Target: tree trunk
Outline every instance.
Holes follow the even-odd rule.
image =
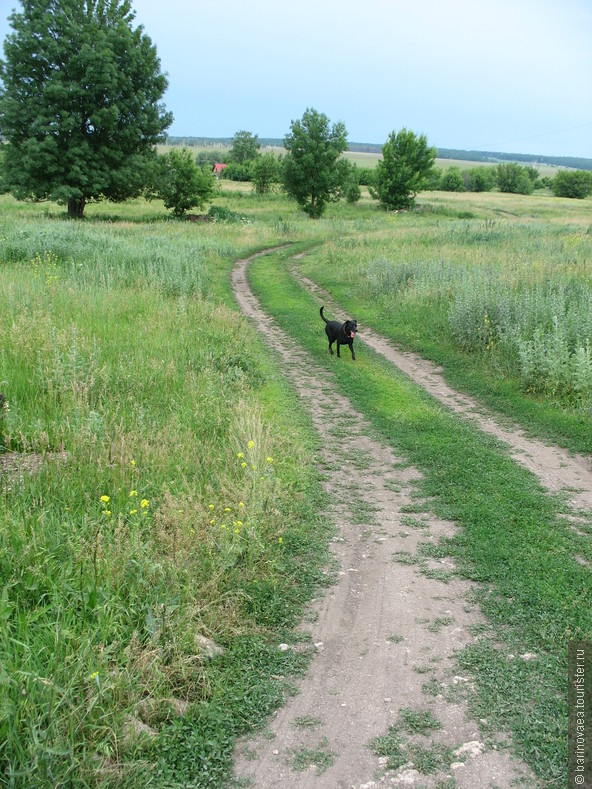
[[[72,197],[68,202],[68,214],[69,218],[74,219],[82,219],[84,210],[86,203],[86,198],[81,198],[77,199]]]

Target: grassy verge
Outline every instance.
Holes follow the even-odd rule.
[[[441,364],[448,381],[538,435],[578,451],[592,453],[592,374],[590,300],[592,240],[589,230],[589,203],[541,196],[524,200],[508,195],[439,196],[430,193],[422,211],[384,217],[379,226],[368,223],[354,232],[329,241],[324,248],[300,262],[303,272],[330,291],[359,323],[369,325],[399,344]]]
[[[282,381],[266,351],[233,305],[228,276],[233,258],[282,240],[283,233],[256,219],[204,225],[147,220],[146,206],[136,205],[117,217],[72,223],[11,206],[0,223],[0,388],[9,402],[0,422],[0,782],[8,786],[220,786],[229,773],[234,737],[254,726],[284,698],[291,676],[303,670],[307,657],[277,650],[280,642],[292,643],[303,606],[324,579],[328,532],[320,513],[320,488],[311,460],[317,441],[291,390]]]
[[[461,526],[458,535],[444,544],[456,561],[461,574],[479,583],[478,600],[492,627],[491,638],[483,638],[461,656],[464,663],[474,669],[479,692],[474,709],[486,710],[490,724],[512,730],[516,747],[539,776],[558,786],[565,778],[567,723],[566,692],[566,649],[569,638],[592,634],[592,611],[582,603],[592,594],[591,574],[574,559],[576,553],[592,558],[589,540],[578,536],[558,517],[561,503],[545,494],[532,475],[512,461],[496,441],[452,415],[382,359],[359,343],[356,362],[328,356],[315,300],[291,279],[280,256],[255,260],[251,270],[252,283],[265,308],[318,359],[332,366],[343,393],[371,419],[377,431],[424,473],[423,492],[432,499],[435,512]],[[529,652],[537,655],[533,661],[507,658]]]

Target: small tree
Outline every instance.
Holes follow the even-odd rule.
[[[156,49],[140,27],[134,29],[130,0],[22,0],[23,11],[9,16],[13,31],[4,41],[5,61],[0,61],[0,133],[7,141],[4,166],[6,187],[17,199],[54,200],[67,206],[70,217],[82,217],[87,202],[103,199],[121,201],[141,193],[145,185],[146,166],[173,117],[159,103],[167,87],[166,77],[161,74]]]
[[[357,166],[355,163],[351,164],[342,158],[341,162],[345,162],[348,166],[349,174],[345,175],[344,190],[344,194],[346,201],[350,204],[355,204],[361,199],[360,178],[359,171]]]
[[[399,132],[392,132],[382,149],[383,159],[377,163],[375,188],[370,188],[371,195],[380,202],[381,206],[387,210],[406,209],[414,204],[416,195],[423,187],[429,174],[433,168],[437,153],[435,148],[428,146],[425,135],[416,136],[416,134],[404,128]]]
[[[301,120],[291,121],[291,132],[284,138],[284,146],[288,152],[284,159],[282,178],[285,190],[312,219],[321,217],[329,201],[338,200],[343,191],[344,168],[338,166],[338,161],[341,155],[347,148],[347,133],[343,123],[339,122],[330,127],[327,116],[313,109],[307,109]]]
[[[280,178],[280,164],[274,153],[268,152],[259,156],[251,162],[251,179],[257,193],[262,194],[269,192],[272,184],[278,182]]]
[[[190,151],[186,149],[172,149],[166,154],[159,157],[154,169],[154,182],[147,196],[149,199],[156,198],[162,199],[166,208],[173,210],[173,214],[178,217],[183,217],[188,210],[194,207],[201,207],[211,199],[215,186],[215,181],[211,171],[197,167]]]
[[[494,169],[495,179],[500,192],[520,194],[528,195],[532,193],[534,188],[533,182],[526,168],[519,165],[513,162],[507,163],[499,163]]]
[[[592,172],[580,170],[560,170],[552,181],[551,186],[554,195],[560,197],[583,199],[592,193]]]
[[[451,166],[442,175],[440,183],[440,188],[442,191],[457,192],[465,192],[465,184],[459,167]]]
[[[491,165],[486,167],[474,167],[469,170],[463,171],[463,176],[467,190],[473,192],[480,192],[489,191],[493,188],[494,182]]]
[[[228,161],[241,165],[256,158],[261,147],[258,139],[258,135],[254,135],[246,131],[242,130],[235,133],[232,143],[232,147],[228,156]]]

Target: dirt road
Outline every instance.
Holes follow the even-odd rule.
[[[258,787],[332,787],[346,789],[380,786],[483,787],[538,786],[533,774],[507,747],[510,738],[502,734],[484,741],[479,722],[468,718],[466,698],[471,691],[472,676],[457,674],[455,652],[474,641],[471,630],[482,621],[478,608],[470,603],[471,583],[454,576],[451,559],[415,561],[418,544],[454,534],[455,526],[428,513],[410,514],[410,504],[417,504],[420,474],[373,438],[367,420],[341,395],[336,409],[336,388],[331,371],[318,365],[264,312],[249,288],[246,272],[250,259],[236,262],[231,279],[237,303],[271,347],[280,354],[283,373],[291,380],[324,442],[319,464],[324,471],[329,508],[338,531],[332,549],[339,563],[339,582],[315,603],[302,629],[308,629],[316,653],[298,691],[272,719],[267,730],[256,738],[241,741],[236,748],[235,775],[239,785]],[[576,478],[564,475],[571,458],[560,450],[539,451],[538,443],[506,430],[507,437],[521,442],[516,449],[552,489],[581,487],[574,504],[582,506],[592,501],[592,473],[578,460],[571,469]],[[364,339],[455,410],[464,410],[483,428],[505,440],[503,429],[477,410],[474,402],[450,390],[436,370],[412,355],[401,355],[385,341],[364,329]],[[385,757],[378,757],[369,744],[397,723],[400,734],[399,752],[409,757],[396,769],[387,770]],[[405,724],[427,710],[431,712],[432,728],[421,734]],[[421,756],[429,756],[436,772],[421,773]],[[323,292],[325,304],[333,304]],[[320,292],[309,280],[307,286]]]

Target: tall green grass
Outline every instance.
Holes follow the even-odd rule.
[[[4,216],[0,226],[0,389],[8,401],[0,425],[0,679],[0,782],[9,786],[56,786],[219,785],[229,771],[234,736],[254,725],[283,698],[290,673],[303,670],[306,656],[277,652],[279,639],[291,641],[301,607],[324,577],[328,534],[318,503],[320,488],[311,461],[317,442],[291,391],[283,384],[251,328],[233,305],[228,276],[233,259],[282,238],[265,223],[234,221],[203,224],[116,219],[73,223],[29,212]],[[157,739],[129,735],[138,721],[153,728]],[[210,658],[214,644],[227,652]]]

